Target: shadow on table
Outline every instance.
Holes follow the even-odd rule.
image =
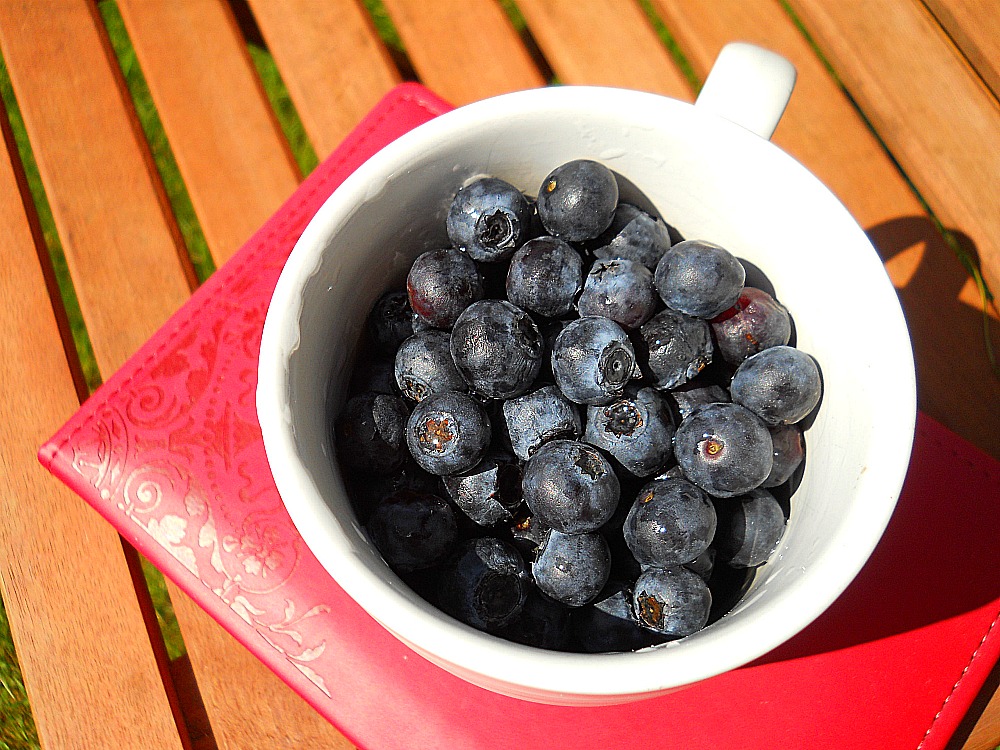
[[[893,276],[908,325],[914,352],[920,409],[995,457],[1000,458],[1000,379],[992,369],[987,353],[983,311],[958,299],[970,276],[934,224],[925,216],[907,216],[896,218],[868,228],[867,232]],[[978,264],[978,252],[970,238],[960,231],[950,230],[958,242]],[[994,351],[1000,352],[1000,321],[993,319],[989,322]],[[905,267],[913,259],[900,255],[906,251],[914,253],[916,267]],[[922,252],[913,252],[922,245]]]

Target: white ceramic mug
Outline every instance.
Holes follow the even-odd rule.
[[[262,338],[257,403],[269,463],[283,501],[308,546],[343,589],[388,630],[436,664],[480,686],[520,698],[560,704],[607,704],[663,693],[750,662],[802,630],[836,599],[868,559],[894,508],[908,464],[915,421],[914,369],[908,335],[896,295],[867,236],[833,195],[803,167],[767,140],[782,114],[794,81],[794,70],[783,58],[751,45],[730,45],[723,51],[696,105],[646,93],[603,88],[559,87],[519,92],[461,107],[411,131],[371,158],[337,189],[307,227],[284,268],[269,309]],[[624,198],[631,198],[629,183],[686,237],[715,241],[763,271],[794,318],[798,347],[813,355],[821,366],[825,393],[817,417],[806,435],[806,466],[781,544],[732,612],[695,635],[656,648],[625,654],[566,654],[517,645],[474,630],[442,614],[400,582],[369,543],[350,507],[327,428],[342,403],[365,318],[374,300],[389,287],[402,287],[409,264],[419,252],[447,244],[444,216],[452,194],[474,175],[494,174],[533,194],[551,169],[568,160],[585,157],[600,160],[625,178]]]

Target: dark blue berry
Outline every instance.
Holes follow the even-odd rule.
[[[821,380],[819,371],[814,359],[809,355],[796,348],[785,346],[775,346],[764,350],[746,359],[735,372],[730,387],[732,399],[755,413],[769,425],[797,423],[810,414],[818,403],[821,395]]]
[[[506,281],[506,295],[511,302],[529,311],[548,317],[560,317],[570,312],[583,283],[583,262],[578,252],[565,241],[549,236],[542,236],[528,241],[515,253],[511,260]]]
[[[577,406],[568,400],[555,385],[546,385],[536,390],[504,402],[502,408],[513,451],[518,458],[525,461],[545,442],[555,439],[578,439],[582,432],[582,422]]]
[[[513,521],[513,512],[521,505],[521,469],[513,456],[494,451],[489,453],[473,468],[463,473],[443,477],[443,483],[454,504],[477,524],[484,526]]]
[[[515,516],[508,528],[514,545],[522,554],[525,559],[534,559],[541,544],[549,531],[549,527],[539,520],[527,510],[522,509]]]
[[[607,237],[607,242],[593,251],[597,258],[622,258],[639,262],[653,273],[659,261],[672,244],[669,229],[666,224],[631,204],[619,203],[612,224],[602,237]]]
[[[555,440],[546,443],[529,458],[525,465],[522,491],[525,502],[540,523],[564,533],[575,534],[597,530],[611,518],[618,504],[620,493],[619,481],[607,459],[595,447],[577,441]]]
[[[544,348],[544,342],[536,324],[524,310],[505,300],[482,300],[471,305],[456,319],[451,338],[451,353],[459,372],[475,391],[488,398],[505,399],[523,394],[530,388],[540,369]]]
[[[785,530],[786,519],[779,503],[769,491],[757,488],[744,496],[718,501],[717,508],[719,519],[715,545],[721,558],[732,567],[739,568],[755,567],[764,564],[776,548]]]
[[[720,315],[736,303],[745,281],[745,270],[740,261],[723,248],[712,243],[699,240],[688,240],[676,244],[664,254],[656,268],[655,277],[656,288],[663,301],[668,307],[694,317],[710,319]]]
[[[598,653],[634,651],[652,645],[662,640],[648,630],[640,627],[632,611],[632,586],[624,581],[610,581],[594,601],[572,612],[572,626],[574,637],[581,650],[587,653]]]
[[[428,329],[410,337],[399,346],[395,357],[394,370],[395,381],[403,395],[417,402],[434,393],[446,391],[466,391],[468,387],[455,365],[450,351],[450,337],[447,332],[434,329]]]
[[[486,453],[491,438],[491,425],[486,413],[480,404],[467,394],[451,391],[429,395],[415,406],[406,425],[406,443],[413,457],[421,468],[433,474],[440,475],[456,474],[470,469],[477,464]]]
[[[599,259],[594,262],[584,282],[583,289],[577,302],[578,311],[581,316],[604,316],[629,329],[637,328],[653,315],[658,301],[653,284],[653,275],[643,264],[632,260],[615,258],[611,259]]]
[[[565,396],[576,403],[600,405],[609,403],[622,394],[627,383],[637,372],[635,352],[626,332],[615,322],[603,317],[590,316],[573,320],[564,327],[554,340],[551,358],[552,372],[558,386]]]
[[[341,462],[348,468],[368,473],[389,474],[402,468],[406,456],[404,435],[409,411],[405,402],[398,396],[372,392],[366,392],[353,397],[347,402],[335,425],[335,438],[337,454]]]
[[[653,388],[639,388],[629,386],[622,397],[605,406],[588,406],[584,440],[611,454],[627,471],[638,477],[648,477],[664,469],[672,457],[672,441],[675,429],[667,403],[663,396]]]
[[[552,529],[543,542],[531,567],[531,572],[538,589],[553,599],[569,607],[579,607],[591,601],[601,592],[609,577],[611,561],[607,541],[598,533],[565,534]]]
[[[382,355],[392,356],[400,344],[413,333],[412,320],[412,311],[410,307],[407,293],[400,290],[390,290],[382,295],[373,306],[367,320],[367,330],[376,352]]]
[[[717,556],[717,551],[714,547],[710,547],[692,561],[684,564],[684,566],[701,576],[707,582],[709,582],[715,569],[715,564]]]
[[[597,237],[610,226],[618,203],[618,187],[615,175],[605,166],[592,160],[576,160],[565,163],[553,170],[543,181],[538,193],[537,208],[540,219],[549,234],[568,241],[581,241]]]
[[[748,357],[770,347],[788,344],[791,334],[791,320],[786,308],[765,291],[751,287],[744,287],[735,305],[712,320],[711,326],[719,353],[725,361],[733,365],[738,365]]]
[[[703,371],[712,362],[713,348],[709,325],[704,320],[692,317],[668,308],[656,314],[640,328],[641,346],[649,370],[657,387],[663,389],[673,389],[687,382]]]
[[[628,514],[623,529],[624,540],[639,564],[661,567],[691,563],[707,550],[715,535],[717,520],[716,511],[709,497],[698,487],[684,479],[667,479],[651,481],[640,491]]]
[[[728,391],[719,385],[687,385],[677,389],[671,390],[670,394],[677,407],[678,413],[681,419],[686,419],[697,407],[712,403],[727,403],[731,401]]]
[[[454,246],[465,251],[475,260],[483,262],[493,262],[507,258],[528,238],[531,227],[533,210],[531,204],[517,188],[498,178],[484,177],[471,182],[458,191],[450,207],[446,222],[447,233]]]
[[[698,574],[683,566],[664,568],[648,568],[638,578],[633,589],[633,610],[638,621],[641,625],[661,634],[674,637],[682,637],[693,634],[706,626],[711,611],[712,595],[706,583]]]
[[[519,553],[510,545],[495,537],[481,537],[462,543],[453,558],[447,562],[440,579],[438,597],[441,608],[455,618],[477,629],[495,633],[510,625],[523,610],[530,587],[528,571]]]
[[[529,592],[524,606],[519,615],[498,634],[509,640],[526,645],[551,650],[567,650],[571,636],[570,625],[570,608],[546,596],[533,587]]]
[[[395,395],[399,395],[398,387],[396,383],[394,363],[393,359],[380,356],[371,356],[365,352],[361,352],[355,364],[348,387],[348,395],[353,396],[367,392],[381,393]]]
[[[407,291],[410,306],[414,313],[432,327],[447,329],[451,327],[465,308],[483,297],[482,281],[476,264],[470,257],[452,247],[426,252],[417,257],[411,266],[407,279]]]
[[[759,486],[769,474],[773,463],[771,437],[765,425],[754,413],[737,404],[717,403],[699,407],[680,423],[675,433],[674,446],[675,456],[686,478],[715,497],[731,497],[745,493]]]
[[[802,429],[796,424],[780,424],[768,427],[771,436],[773,447],[773,460],[771,472],[760,487],[771,488],[776,487],[789,480],[804,459],[805,448]]]
[[[408,456],[401,469],[389,474],[372,474],[352,473],[343,477],[347,493],[360,522],[366,523],[375,507],[386,497],[400,490],[411,490],[416,492],[436,494],[440,492],[439,478],[424,471]]]
[[[392,569],[398,572],[407,572],[429,568],[444,561],[457,542],[458,529],[454,511],[447,502],[434,494],[404,490],[400,490],[388,496],[376,506],[368,521],[367,528],[372,542]]]

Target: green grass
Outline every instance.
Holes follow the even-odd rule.
[[[24,750],[40,747],[12,640],[5,610],[0,605],[0,750]]]

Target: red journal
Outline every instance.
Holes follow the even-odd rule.
[[[98,510],[127,539],[356,744],[374,750],[433,748],[663,748],[942,748],[949,741],[999,656],[1000,581],[995,562],[1000,543],[1000,464],[921,414],[909,474],[894,517],[869,563],[839,600],[801,635],[753,664],[662,697],[611,708],[562,708],[522,702],[478,689],[428,663],[387,633],[344,594],[305,546],[286,513],[269,472],[253,403],[260,335],[269,300],[287,254],[322,201],[370,154],[450,106],[416,83],[395,88],[230,261],[220,268],[135,356],[107,381],[39,452],[42,463]]]

